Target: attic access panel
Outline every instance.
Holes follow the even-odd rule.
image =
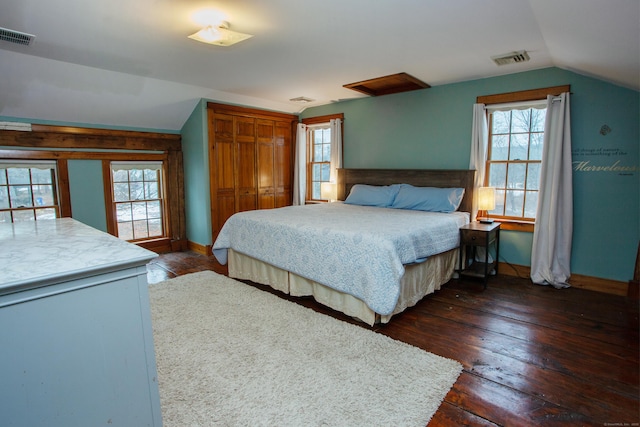
[[[410,91],[427,88],[431,86],[406,73],[399,73],[391,75],[343,85],[343,87],[373,96],[378,96]]]

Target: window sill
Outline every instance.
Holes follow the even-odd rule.
[[[496,218],[493,218],[495,222],[499,222],[501,225],[501,230],[508,230],[524,232],[534,232],[534,223],[530,222],[519,221]]]

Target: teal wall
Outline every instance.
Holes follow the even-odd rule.
[[[107,232],[107,224],[101,160],[68,160],[69,186],[71,198],[72,217],[77,220],[102,231]]]
[[[201,100],[196,106],[189,118],[185,123],[181,132],[184,169],[186,230],[188,240],[203,245],[210,245],[212,236],[210,201],[210,186],[208,160],[208,138],[206,100]]]
[[[339,113],[344,113],[344,166],[348,168],[416,168],[467,169],[469,164],[472,108],[477,96],[540,88],[567,84],[571,85],[571,111],[573,162],[589,162],[586,167],[574,171],[574,228],[572,258],[572,273],[609,279],[626,281],[632,278],[640,232],[640,155],[639,92],[556,68],[534,71],[435,87],[418,91],[378,97],[369,97],[305,109],[300,118]],[[512,264],[530,265],[532,233],[506,231],[501,234],[501,259]],[[617,166],[630,167],[628,171],[599,171],[587,170],[589,166],[611,166],[617,162]],[[600,135],[600,129],[605,124],[613,130],[607,135]]]

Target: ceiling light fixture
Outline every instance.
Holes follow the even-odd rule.
[[[200,42],[222,46],[229,46],[253,37],[253,35],[236,32],[229,29],[229,22],[224,21],[217,26],[210,25],[187,37]]]
[[[304,104],[310,103],[316,100],[307,97],[301,96],[299,97],[289,99],[289,101]]]

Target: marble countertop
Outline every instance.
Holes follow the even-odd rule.
[[[0,295],[16,291],[33,286],[45,286],[65,278],[85,276],[125,267],[145,264],[157,255],[150,251],[93,228],[70,218],[16,223],[0,223]]]

